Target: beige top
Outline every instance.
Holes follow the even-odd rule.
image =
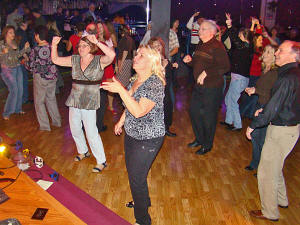
[[[100,106],[100,95],[99,84],[92,85],[80,84],[73,82],[71,92],[66,102],[67,106],[81,109],[92,110],[97,110]],[[102,79],[104,71],[101,67],[100,60],[100,56],[98,55],[94,56],[94,58],[88,66],[83,72],[80,65],[80,55],[72,55],[71,61],[72,63],[72,79],[82,81],[97,81]]]

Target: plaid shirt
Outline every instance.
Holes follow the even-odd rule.
[[[179,48],[179,43],[177,35],[175,31],[171,29],[170,28],[169,37],[169,52],[170,52],[175,48]]]

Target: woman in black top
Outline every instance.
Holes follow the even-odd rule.
[[[121,38],[118,44],[117,50],[118,54],[117,63],[117,77],[122,84],[126,87],[129,83],[129,80],[132,74],[132,61],[134,54],[134,52],[136,48],[134,40],[130,36],[128,27],[124,25],[120,25],[119,32],[121,36]]]
[[[125,154],[125,158],[131,191],[134,203],[134,213],[136,220],[136,224],[145,225],[151,224],[151,219],[147,208],[151,206],[149,195],[147,181],[147,176],[151,166],[163,142],[165,133],[164,118],[164,105],[163,107],[165,81],[164,76],[164,69],[161,63],[161,58],[159,53],[155,50],[147,46],[139,48],[134,59],[133,67],[137,73],[134,80],[128,85],[127,89],[123,87],[121,83],[114,78],[112,82],[103,82],[101,87],[104,89],[114,93],[118,93],[123,101],[125,110],[119,121],[115,126],[115,135],[121,135],[123,125],[125,129],[125,138],[124,142]]]
[[[167,136],[174,137],[176,136],[176,133],[171,132],[169,129],[172,124],[173,114],[173,108],[174,106],[172,101],[171,98],[170,86],[172,81],[172,67],[174,67],[178,68],[178,64],[176,63],[171,64],[167,58],[166,60],[165,51],[165,44],[163,40],[159,37],[153,37],[149,40],[148,44],[150,47],[156,50],[160,53],[162,60],[162,64],[165,69],[165,73],[166,83],[164,94],[165,94],[164,101],[164,118],[166,133]]]
[[[243,28],[239,30],[239,31],[232,27],[232,22],[230,16],[230,14],[226,14],[227,19],[226,21],[228,28],[224,35],[229,37],[232,45],[231,48],[231,80],[229,88],[225,98],[226,110],[226,117],[225,122],[221,122],[221,124],[226,125],[228,129],[233,130],[240,131],[242,127],[241,117],[240,114],[238,101],[241,95],[241,94],[248,85],[249,81],[249,74],[251,62],[251,54],[249,41],[248,37],[249,35],[249,31]]]

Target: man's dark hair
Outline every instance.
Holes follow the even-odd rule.
[[[46,26],[40,25],[39,27],[38,25],[35,29],[35,33],[37,36],[38,34],[41,41],[49,39],[48,38],[48,30]]]
[[[83,32],[85,29],[85,24],[82,22],[80,22],[76,24],[76,28],[78,32]]]

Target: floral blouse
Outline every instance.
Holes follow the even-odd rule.
[[[55,80],[57,77],[58,71],[56,65],[53,64],[51,58],[51,48],[49,44],[42,46],[37,46],[32,49],[29,56],[29,61],[26,66],[34,75],[40,75],[42,79],[51,80]]]

